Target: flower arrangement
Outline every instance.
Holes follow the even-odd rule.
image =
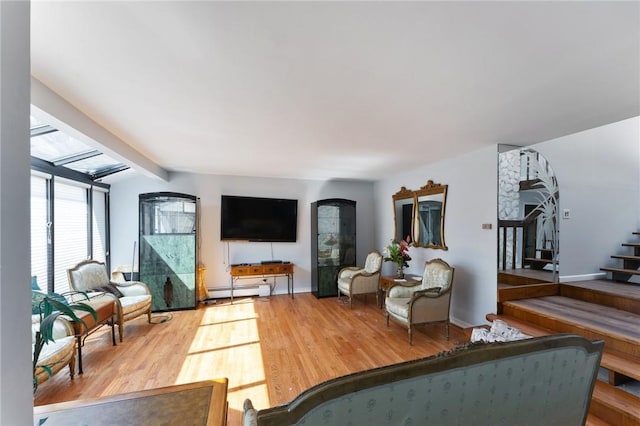
[[[399,241],[401,242],[392,241],[390,245],[386,246],[383,251],[384,257],[384,261],[391,261],[397,264],[397,273],[400,278],[404,277],[403,270],[404,268],[409,266],[408,262],[411,258],[408,252],[410,240],[410,235],[404,240]]]

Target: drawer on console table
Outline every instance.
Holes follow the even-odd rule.
[[[231,266],[231,275],[234,276],[265,275],[282,274],[289,274],[293,273],[293,264],[273,264],[251,265]]]
[[[277,265],[277,273],[282,273],[286,274],[294,272],[293,271],[293,264],[289,264],[283,264]]]
[[[249,266],[232,266],[231,269],[231,275],[234,276],[250,275],[251,274]]]
[[[279,265],[275,264],[267,264],[262,266],[264,275],[265,274],[274,274],[279,273]]]

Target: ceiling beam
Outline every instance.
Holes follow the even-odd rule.
[[[96,122],[59,95],[54,92],[41,82],[32,76],[31,81],[31,94],[32,114],[71,136],[97,148],[104,153],[117,160],[129,165],[134,169],[148,176],[161,179],[169,182],[169,172],[152,161]]]

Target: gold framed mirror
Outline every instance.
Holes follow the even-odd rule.
[[[414,216],[415,196],[414,191],[409,190],[404,186],[396,193],[392,197],[394,212],[394,226],[395,224],[394,237],[394,241],[400,241],[410,236],[412,242],[413,240]]]
[[[436,184],[430,179],[426,185],[414,192],[415,198],[413,236],[414,246],[437,249],[448,250],[445,243],[444,232],[444,225],[447,191],[448,185]]]

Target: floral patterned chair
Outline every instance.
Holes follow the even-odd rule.
[[[416,325],[438,322],[445,322],[446,338],[449,339],[449,319],[451,295],[453,284],[454,268],[440,258],[426,262],[422,280],[413,286],[408,286],[397,284],[389,288],[385,301],[387,328],[390,317],[408,328],[408,334],[409,344],[412,345],[412,328]]]
[[[349,302],[349,307],[352,308],[352,304],[353,296],[357,294],[363,294],[374,293],[378,302],[379,292],[379,284],[381,272],[382,260],[382,256],[379,252],[374,250],[367,255],[364,268],[356,267],[346,267],[341,269],[338,274],[338,297],[342,294],[348,296]]]
[[[75,266],[67,271],[70,286],[72,290],[84,292],[104,292],[113,296],[116,300],[116,312],[120,343],[123,341],[123,327],[125,322],[146,314],[148,318],[148,322],[151,322],[152,297],[149,289],[146,284],[138,281],[119,282],[117,283],[110,280],[104,263],[92,260],[85,260]]]

